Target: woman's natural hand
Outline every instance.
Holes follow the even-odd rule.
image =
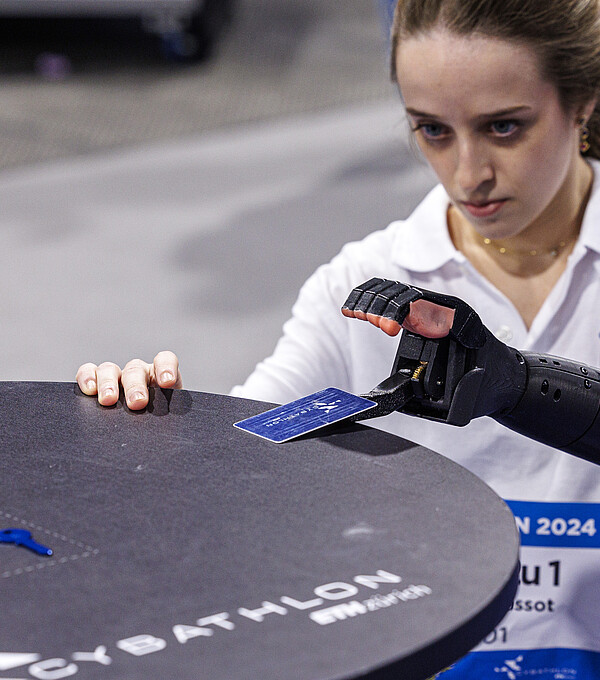
[[[149,396],[148,387],[153,386],[170,389],[178,389],[182,387],[182,380],[177,356],[169,351],[162,351],[157,354],[152,364],[147,363],[139,359],[135,359],[128,362],[123,369],[111,362],[105,362],[97,366],[92,363],[83,364],[78,370],[76,377],[78,385],[84,394],[92,396],[97,395],[99,403],[104,406],[114,405],[119,400],[119,385],[122,385],[127,405],[132,410],[141,410],[148,405]]]

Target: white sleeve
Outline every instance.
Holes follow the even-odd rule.
[[[332,386],[348,390],[351,382],[348,353],[348,324],[353,322],[341,314],[340,309],[351,289],[357,282],[352,283],[340,256],[331,263],[320,267],[301,288],[298,298],[292,310],[292,316],[283,326],[283,334],[271,356],[257,365],[254,371],[243,385],[234,387],[230,395],[278,403],[286,403],[321,389]]]

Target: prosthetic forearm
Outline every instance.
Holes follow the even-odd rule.
[[[505,414],[493,416],[497,421],[511,429],[531,438],[596,463],[600,465],[600,372],[596,369],[563,358],[527,352],[521,352],[527,371],[527,384],[521,398],[514,408]]]
[[[429,304],[428,309],[443,308],[453,310],[452,322],[444,337],[432,339],[407,330],[403,331],[390,377],[365,396],[376,401],[380,407],[366,412],[365,418],[381,416],[396,410],[462,427],[476,417],[487,415],[509,428],[532,439],[600,464],[600,371],[570,360],[516,350],[499,341],[483,324],[473,309],[460,299],[382,279],[373,279],[353,290],[343,308],[345,315],[370,319],[388,319],[414,327],[412,305],[423,299]]]

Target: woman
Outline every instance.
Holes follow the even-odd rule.
[[[284,403],[332,384],[361,394],[388,375],[397,342],[372,326],[344,318],[338,311],[352,288],[376,276],[462,298],[479,313],[485,325],[511,346],[567,357],[600,367],[600,181],[600,115],[596,108],[600,79],[600,11],[596,0],[400,0],[395,13],[391,44],[393,77],[398,82],[417,144],[441,181],[410,217],[345,248],[331,263],[320,268],[305,284],[276,350],[233,395]],[[600,468],[519,436],[487,418],[478,419],[461,429],[394,413],[377,423],[380,427],[425,445],[458,461],[489,483],[520,514],[523,539],[522,587],[513,610],[493,636],[446,674],[447,678],[560,677],[591,680],[600,677],[600,573],[598,563],[600,516]],[[161,352],[152,365],[136,360],[121,370],[113,364],[81,366],[77,377],[82,390],[107,405],[116,402],[120,379],[130,408],[146,406],[148,382],[171,388],[181,383],[175,355]],[[369,318],[376,325],[383,325],[378,317]]]

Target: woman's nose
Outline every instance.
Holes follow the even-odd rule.
[[[461,191],[464,192],[465,198],[469,198],[485,185],[494,179],[494,171],[493,166],[484,149],[475,142],[468,140],[459,143],[457,155],[457,159],[455,179]]]

